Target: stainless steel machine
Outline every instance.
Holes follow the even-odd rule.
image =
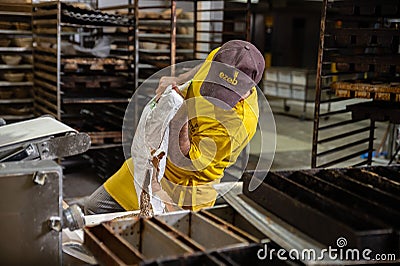
[[[3,265],[62,265],[61,228],[66,227],[72,230],[84,226],[83,214],[77,205],[63,210],[62,189],[62,168],[52,159],[79,154],[87,150],[90,146],[90,139],[87,134],[78,132],[62,123],[50,117],[42,117],[0,127],[0,227],[2,231],[0,241],[0,260]]]
[[[90,137],[85,133],[79,133],[72,128],[60,122],[49,116],[44,116],[38,118],[11,124],[0,127],[0,162],[39,160],[48,160],[75,155],[85,152],[90,146]]]

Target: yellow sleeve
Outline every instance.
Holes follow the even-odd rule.
[[[139,206],[136,192],[134,184],[133,167],[133,163],[132,158],[125,161],[119,170],[104,183],[104,187],[107,192],[111,195],[113,199],[119,203],[125,210],[129,211],[134,210],[138,210]]]

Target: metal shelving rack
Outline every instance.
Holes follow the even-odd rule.
[[[35,115],[49,114],[82,132],[86,132],[90,135],[92,142],[92,150],[108,152],[110,148],[121,149],[121,129],[126,107],[136,87],[135,62],[135,38],[134,20],[132,16],[115,14],[109,7],[107,12],[77,7],[58,1],[33,4],[33,7],[34,62]],[[108,164],[117,164],[111,159]]]
[[[196,0],[194,3],[194,44],[193,59],[204,59],[211,50],[232,39],[239,39],[249,41],[251,41],[251,25],[252,21],[251,6],[251,0],[242,3],[230,0],[222,0],[210,1]]]
[[[181,1],[166,1],[164,5],[160,5],[158,1],[138,1],[136,6],[138,14],[139,65],[139,71],[140,81],[142,81],[153,73],[162,68],[187,60],[200,59],[204,59],[211,50],[219,46],[228,40],[239,39],[250,41],[251,37],[250,31],[251,27],[251,1],[249,0],[245,3],[240,3],[230,0],[221,0],[205,1],[201,0],[189,1],[183,0]]]
[[[355,166],[373,163],[375,121],[387,121],[391,115],[384,115],[383,110],[391,107],[392,113],[398,108],[399,91],[395,89],[383,92],[378,84],[393,81],[398,82],[399,68],[399,32],[396,25],[390,25],[390,21],[399,19],[400,13],[399,1],[376,1],[372,0],[364,1],[332,1],[324,0],[321,17],[320,43],[319,47],[317,77],[312,154],[311,167]],[[327,100],[321,99],[321,95],[326,91],[337,95]],[[359,84],[367,84],[372,85],[368,90],[366,86],[358,90],[353,89]],[[321,108],[322,103],[329,103],[331,108],[325,111]],[[349,88],[340,87],[346,81]],[[367,159],[364,154],[368,154]]]
[[[0,4],[0,37],[4,46],[0,48],[0,54],[3,58],[0,62],[0,116],[4,119],[12,122],[32,118],[33,104],[32,79],[31,81],[32,69],[32,63],[31,58],[32,54],[31,23],[31,12],[32,6],[29,4],[22,4],[18,5],[10,4]],[[19,63],[13,62],[5,62],[4,57],[6,56],[21,57]],[[21,80],[14,79],[16,75],[22,76]],[[24,38],[27,42],[22,41]]]
[[[123,10],[128,14],[134,15],[136,19],[137,32],[138,70],[138,84],[140,84],[151,75],[161,69],[182,61],[196,59],[204,59],[207,54],[214,48],[231,39],[237,39],[250,40],[251,16],[251,1],[249,0],[245,3],[241,3],[231,0],[221,0],[205,1],[201,0],[191,1],[184,0],[180,1],[174,0],[161,2],[154,0],[147,1],[135,0],[132,4],[131,1],[126,5],[119,6],[118,9]]]
[[[193,19],[184,17],[187,11],[179,7],[179,1],[171,0],[160,4],[160,1],[137,1],[136,7],[138,15],[137,26],[138,24],[139,58],[139,84],[154,73],[163,68],[192,58],[193,48]]]
[[[137,19],[137,14],[135,10],[136,2],[139,0],[128,0],[126,5],[122,5],[106,7],[100,9],[105,12],[110,12],[121,15],[133,17],[132,25],[133,27],[129,33],[130,39],[128,52],[132,58],[130,66],[131,66],[130,73],[133,73],[134,79],[130,85],[130,92],[127,96],[131,98],[138,86],[138,51],[138,40],[137,36],[138,32]],[[125,160],[123,146],[127,142],[123,138],[127,136],[122,135],[121,145],[114,147],[110,147],[107,149],[93,149],[89,151],[89,155],[97,173],[101,178],[106,179],[116,172]],[[118,122],[122,132],[123,120],[127,110],[126,105],[122,106],[114,106],[113,114],[114,113],[118,114]],[[124,32],[126,29],[120,28],[111,34],[117,36],[121,34],[120,31]],[[125,42],[118,41],[114,44],[117,44],[116,50],[122,50],[117,46],[121,44],[123,47]],[[128,118],[132,120],[134,118]]]

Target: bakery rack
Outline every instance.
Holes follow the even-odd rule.
[[[241,2],[229,0],[207,1],[198,0],[194,2],[194,51],[193,58],[198,59],[205,59],[210,51],[215,48],[230,40],[237,39],[249,41],[251,40],[251,27],[252,21],[251,4],[251,0]]]
[[[320,44],[319,48],[312,154],[312,167],[324,167],[372,164],[373,159],[376,122],[384,122],[399,123],[398,113],[399,103],[398,77],[399,73],[399,37],[398,23],[400,16],[400,7],[399,2],[390,0],[378,1],[371,0],[365,1],[330,1],[324,0],[321,17]],[[336,93],[336,97],[326,100],[321,97],[325,91]],[[328,111],[320,107],[324,103],[329,103],[332,108]]]
[[[251,0],[244,3],[228,0],[201,1],[203,0],[189,1],[184,0],[180,1],[173,0],[161,2],[153,0],[145,1],[138,0],[134,1],[128,1],[128,4],[119,6],[124,13],[134,15],[136,19],[137,30],[138,60],[138,83],[139,85],[154,73],[163,68],[183,61],[197,59],[204,59],[209,52],[220,45],[229,40],[235,39],[250,40],[251,16]]]
[[[138,14],[138,30],[139,52],[139,84],[154,73],[161,69],[192,58],[193,50],[193,12],[184,9],[181,5],[181,1],[166,1],[160,4],[160,1],[150,1],[138,1],[136,6]]]
[[[32,76],[32,48],[31,25],[31,4],[10,4],[0,3],[0,61],[0,112],[3,119],[13,122],[20,120],[28,119],[33,117],[32,113],[33,109]]]
[[[136,86],[135,65],[135,39],[134,20],[132,16],[118,14],[110,8],[107,12],[93,9],[81,4],[73,4],[57,1],[33,4],[33,30],[35,46],[34,51],[34,69],[35,115],[49,114],[82,132],[86,132],[90,135],[92,142],[91,150],[103,150],[107,153],[109,149],[121,147],[122,135],[121,131],[124,111]],[[109,161],[109,165],[117,162]]]
[[[244,3],[229,0],[205,1],[200,0],[192,1],[165,1],[163,5],[158,1],[142,1],[138,0],[136,5],[138,17],[139,67],[139,84],[152,74],[163,68],[183,61],[197,59],[204,59],[211,50],[219,46],[229,40],[235,39],[250,40],[251,16],[251,0]]]

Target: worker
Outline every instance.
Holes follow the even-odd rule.
[[[163,177],[161,181],[161,186],[171,200],[166,206],[170,206],[197,211],[205,207],[213,207],[218,193],[213,189],[213,185],[218,184],[223,176],[225,169],[235,163],[239,155],[254,135],[258,121],[258,110],[256,84],[261,80],[265,65],[263,56],[254,45],[248,42],[239,40],[233,40],[226,43],[212,51],[201,66],[195,68],[195,75],[184,74],[177,77],[169,77],[161,78],[156,93],[159,98],[166,86],[173,84],[175,90],[180,85],[186,82],[187,86],[179,91],[184,99],[184,104],[170,123],[169,148]],[[136,210],[140,209],[134,183],[134,171],[131,157],[125,161],[121,168],[89,197],[85,204],[85,213],[90,214]]]

